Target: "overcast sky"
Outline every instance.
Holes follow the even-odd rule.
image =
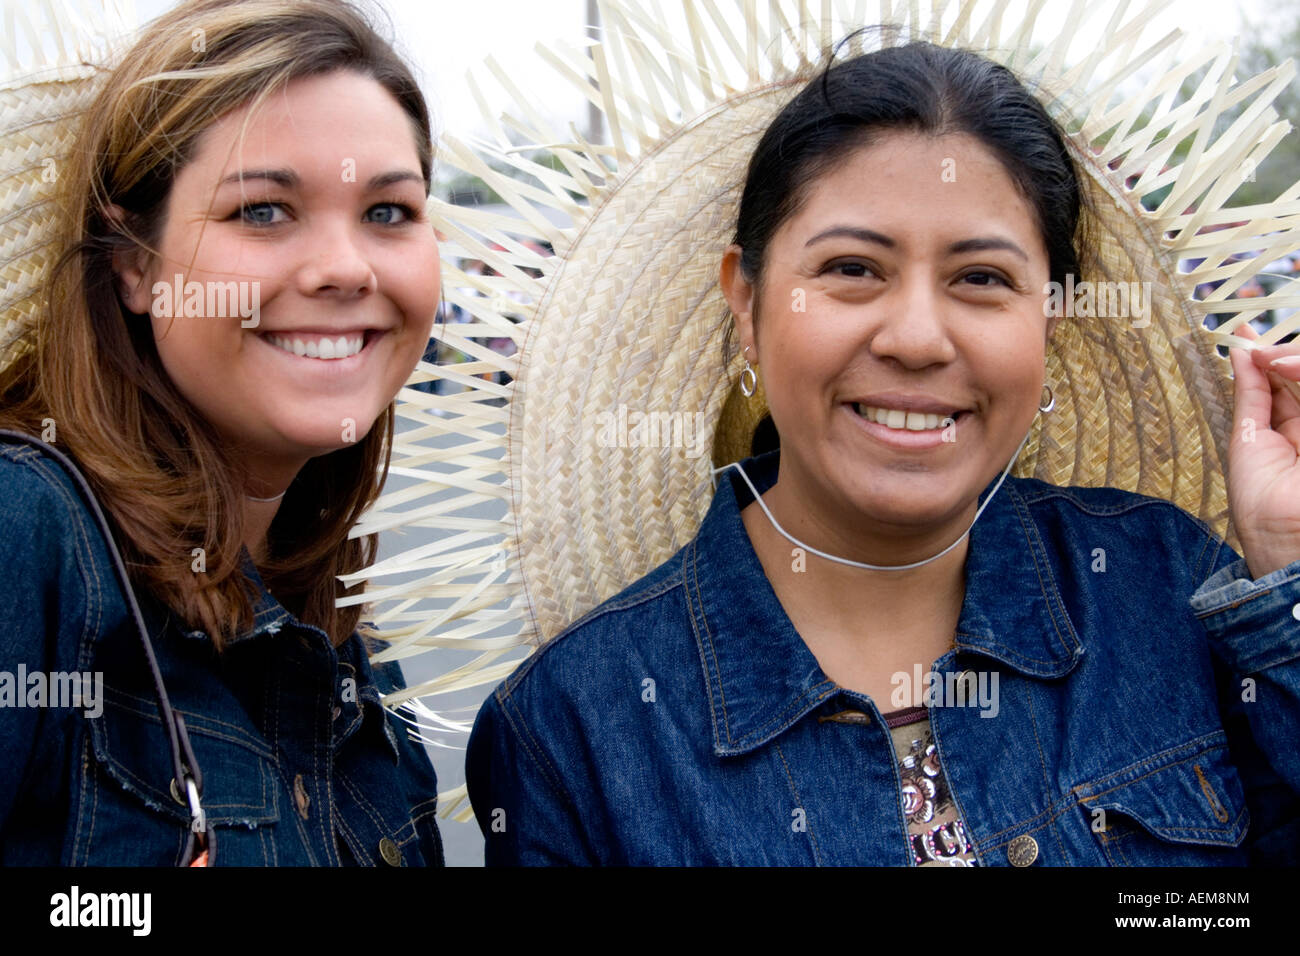
[[[548,68],[522,69],[535,63],[533,49],[538,42],[560,38],[576,45],[584,35],[586,0],[374,0],[392,16],[398,41],[421,72],[427,94],[443,128],[465,134],[481,128],[478,108],[465,89],[464,73],[490,54],[530,79],[526,87],[548,118],[585,123],[586,103],[562,81],[553,80]],[[1267,0],[1177,0],[1160,22],[1166,30],[1175,26],[1214,39],[1230,38],[1241,33],[1241,10],[1258,22],[1267,22]],[[136,0],[136,14],[142,22],[175,5],[170,0]],[[1060,24],[1071,4],[1066,0],[1049,0],[1043,16],[1044,24]],[[658,0],[665,11],[665,22],[680,22],[672,16],[683,0]],[[876,3],[835,0],[837,9],[876,8]],[[1085,49],[1088,38],[1081,34],[1078,49]],[[730,0],[718,0],[719,8],[730,8]],[[496,87],[489,82],[485,91],[491,97]]]

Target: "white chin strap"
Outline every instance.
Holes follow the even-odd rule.
[[[729,468],[736,468],[759,506],[777,532],[797,547],[826,560],[857,568],[879,571],[901,571],[920,567],[940,558],[958,546],[968,535],[981,514],[991,501],[1019,456],[1032,431],[1032,426],[1004,469],[995,486],[978,509],[971,523],[959,537],[944,549],[931,557],[910,564],[894,565],[875,565],[851,560],[821,551],[797,539],[782,528],[770,511],[738,461],[712,470],[715,481],[717,475]]]

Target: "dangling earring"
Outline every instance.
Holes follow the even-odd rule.
[[[1049,385],[1044,382],[1043,389],[1047,397],[1045,402],[1040,403],[1038,410],[1043,413],[1051,412],[1055,406],[1055,399],[1053,391]]]
[[[740,389],[745,397],[751,397],[755,392],[757,385],[757,373],[746,358],[740,377]],[[744,350],[746,354],[750,350],[747,345]]]

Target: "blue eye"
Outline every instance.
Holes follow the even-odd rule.
[[[413,220],[415,213],[411,207],[402,203],[383,203],[372,207],[367,212],[367,221],[388,225],[396,225]]]
[[[269,225],[281,220],[275,218],[276,210],[283,211],[283,207],[278,203],[264,202],[266,203],[254,203],[243,206],[239,211],[239,215],[244,222],[256,225]]]

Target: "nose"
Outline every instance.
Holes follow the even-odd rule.
[[[330,296],[342,299],[350,299],[377,291],[377,279],[365,245],[365,240],[357,224],[341,222],[321,223],[312,230],[299,276],[300,292],[310,296]]]
[[[905,272],[891,292],[876,300],[873,305],[878,311],[872,326],[869,347],[872,354],[881,360],[892,360],[908,370],[918,370],[937,364],[946,364],[956,359],[956,350],[949,333],[949,310],[951,305],[936,287],[934,279],[926,270],[915,269]]]

